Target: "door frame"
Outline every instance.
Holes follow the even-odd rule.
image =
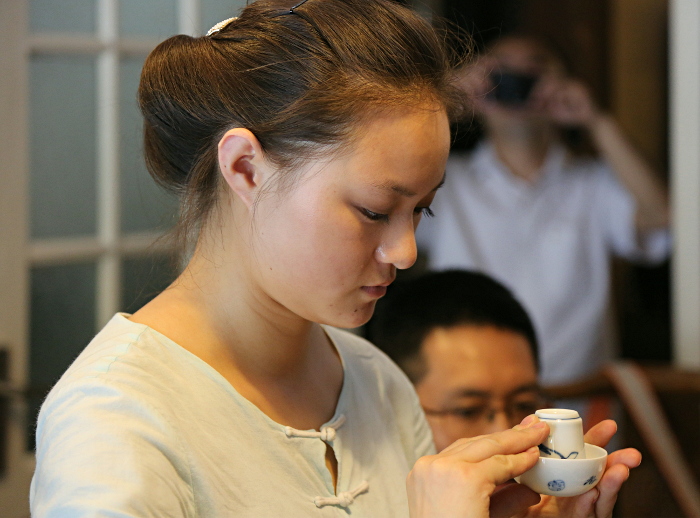
[[[670,136],[671,189],[674,250],[672,261],[672,297],[673,353],[674,365],[679,368],[696,370],[700,369],[700,151],[698,144],[700,140],[700,3],[694,0],[672,0],[669,7],[670,97]]]
[[[28,154],[28,64],[26,43],[28,31],[28,0],[15,0],[0,3],[0,83],[0,190],[0,309],[0,346],[9,350],[9,382],[14,386],[25,386],[28,375],[28,305],[29,301],[28,236],[29,229],[28,200],[29,159]],[[3,504],[3,511],[9,517],[27,516],[29,510],[26,491],[34,469],[34,456],[26,451],[26,404],[21,398],[11,398],[6,443],[0,447],[4,449],[7,470],[0,482],[0,500]]]

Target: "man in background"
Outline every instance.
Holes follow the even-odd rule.
[[[537,382],[537,341],[532,323],[524,308],[503,285],[481,273],[455,270],[429,274],[391,286],[387,295],[379,301],[373,318],[368,325],[368,338],[391,357],[404,371],[413,382],[433,433],[438,452],[459,438],[490,433],[510,428],[537,409],[545,406]]]

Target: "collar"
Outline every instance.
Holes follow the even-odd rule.
[[[481,181],[498,184],[504,188],[519,191],[526,191],[539,190],[560,176],[566,168],[569,157],[566,149],[561,143],[554,143],[549,148],[542,166],[540,178],[534,183],[529,182],[513,174],[497,156],[494,145],[488,139],[480,143],[472,154],[471,168]]]

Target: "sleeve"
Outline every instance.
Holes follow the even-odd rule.
[[[433,435],[419,401],[417,394],[413,390],[414,410],[414,426],[416,441],[415,461],[419,458],[426,455],[432,455],[436,453]]]
[[[187,457],[168,421],[154,408],[145,403],[136,390],[112,386],[97,377],[74,385],[65,386],[55,394],[50,394],[40,413],[37,430],[37,464],[30,491],[31,510],[33,518],[126,517],[194,517],[194,500]]]
[[[637,231],[635,220],[636,216],[636,204],[634,198],[616,178],[613,171],[601,163],[598,178],[598,190],[599,200],[601,204],[600,211],[601,218],[600,223],[603,227],[610,247],[615,254],[635,262],[657,263],[667,258],[670,251],[670,233],[668,228],[653,231],[642,234]]]

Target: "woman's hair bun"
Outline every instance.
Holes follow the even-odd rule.
[[[145,61],[139,88],[139,104],[144,117],[144,147],[148,169],[158,183],[182,196],[180,235],[195,236],[218,200],[220,179],[216,145],[228,128],[245,127],[256,136],[268,160],[280,168],[279,181],[289,180],[295,165],[350,144],[355,130],[376,110],[422,105],[427,101],[440,103],[451,114],[462,98],[452,83],[453,62],[440,34],[415,13],[391,0],[308,0],[291,12],[289,2],[262,0],[245,7],[239,17],[221,24],[209,37],[173,36],[156,47]]]

